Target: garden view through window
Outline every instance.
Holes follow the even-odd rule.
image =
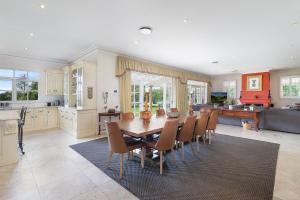
[[[131,79],[132,84],[131,87],[131,108],[133,113],[134,111],[135,116],[138,116],[140,112],[144,110],[145,92],[149,92],[149,106],[151,102],[150,110],[154,115],[158,108],[163,108],[168,111],[171,107],[175,106],[175,90],[173,86],[174,82],[173,78],[169,77],[156,75],[147,73],[132,72]]]
[[[207,103],[207,84],[206,82],[202,82],[190,80],[188,80],[187,85],[188,89],[188,93],[189,99],[192,98],[193,105],[194,104],[203,104]]]
[[[280,83],[281,97],[284,98],[300,98],[300,76],[288,76],[286,77],[281,77]]]
[[[40,78],[40,73],[36,72],[28,71],[17,70],[7,69],[0,69],[0,101],[31,101],[38,100],[38,87],[39,83],[38,82]]]

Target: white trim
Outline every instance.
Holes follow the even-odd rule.
[[[291,86],[290,83],[291,83],[290,80],[293,78],[300,78],[300,75],[292,75],[290,76],[280,76],[279,88],[280,98],[283,99],[300,99],[300,96],[296,97],[297,96],[283,96],[282,83],[282,79],[287,79],[288,77],[289,81],[289,88]],[[300,91],[299,92],[300,94]]]

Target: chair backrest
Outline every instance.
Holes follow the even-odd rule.
[[[25,123],[26,114],[27,110],[27,107],[22,107],[20,113],[20,120],[23,126]]]
[[[200,113],[210,113],[213,111],[209,108],[205,107],[200,109]]]
[[[178,140],[184,142],[193,140],[192,139],[194,134],[194,130],[196,121],[196,116],[188,116],[185,120],[185,121],[182,128],[181,128],[178,138]]]
[[[170,111],[173,112],[178,112],[178,109],[176,108],[170,108]]]
[[[216,126],[218,118],[218,112],[219,111],[215,110],[211,112],[208,122],[207,129],[210,130],[215,130],[216,128]]]
[[[164,116],[166,114],[164,109],[162,108],[158,108],[160,109],[156,110],[156,116]]]
[[[177,119],[170,119],[172,120],[167,120],[161,133],[155,148],[160,151],[163,151],[172,149],[175,143],[176,136],[178,128],[179,120]]]
[[[134,118],[134,114],[132,112],[128,112],[126,113],[122,113],[121,116],[122,120],[133,120]]]
[[[118,122],[105,122],[106,128],[108,134],[108,138],[110,149],[113,153],[124,153],[128,152],[128,150],[127,146],[123,137],[123,135],[117,123]]]
[[[200,117],[197,121],[195,128],[194,135],[204,135],[206,131],[207,126],[209,118],[209,114],[207,113],[201,113]]]

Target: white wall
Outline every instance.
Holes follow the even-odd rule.
[[[104,106],[107,106],[109,108],[115,108],[116,105],[118,105],[120,110],[119,88],[119,79],[115,76],[115,72],[117,64],[117,54],[112,53],[104,51],[98,51],[97,62],[97,111],[100,112],[104,112]],[[108,97],[107,104],[104,104],[103,96],[103,92],[109,92]],[[115,89],[117,92],[116,94],[114,91]]]
[[[40,72],[41,76],[41,78],[39,82],[39,100],[37,101],[25,102],[16,102],[12,103],[13,108],[14,107],[27,106],[43,106],[49,101],[54,101],[58,99],[62,102],[64,97],[60,96],[46,96],[46,70],[59,70],[64,64],[60,63],[45,61],[31,59],[5,55],[0,55],[0,68],[16,69],[25,70],[30,70]]]
[[[240,97],[241,85],[241,74],[227,74],[223,75],[211,76],[212,90],[212,92],[222,92],[223,90],[223,82],[226,81],[231,80],[236,80],[237,84],[237,99],[241,98]]]

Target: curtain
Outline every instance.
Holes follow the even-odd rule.
[[[148,73],[178,78],[182,83],[186,83],[188,81],[186,80],[191,80],[207,82],[210,80],[209,76],[204,75],[199,73],[195,73],[188,71],[173,68],[168,66],[151,63],[137,60],[121,56],[118,56],[118,65],[116,71],[116,76],[119,77],[123,75],[127,71],[135,71],[139,72]]]
[[[187,85],[186,83],[182,83],[179,79],[176,79],[176,106],[179,112],[187,112],[188,110],[188,96]]]
[[[119,77],[119,82],[120,96],[121,108],[122,112],[130,112],[131,110],[131,71],[126,71],[123,75]]]

